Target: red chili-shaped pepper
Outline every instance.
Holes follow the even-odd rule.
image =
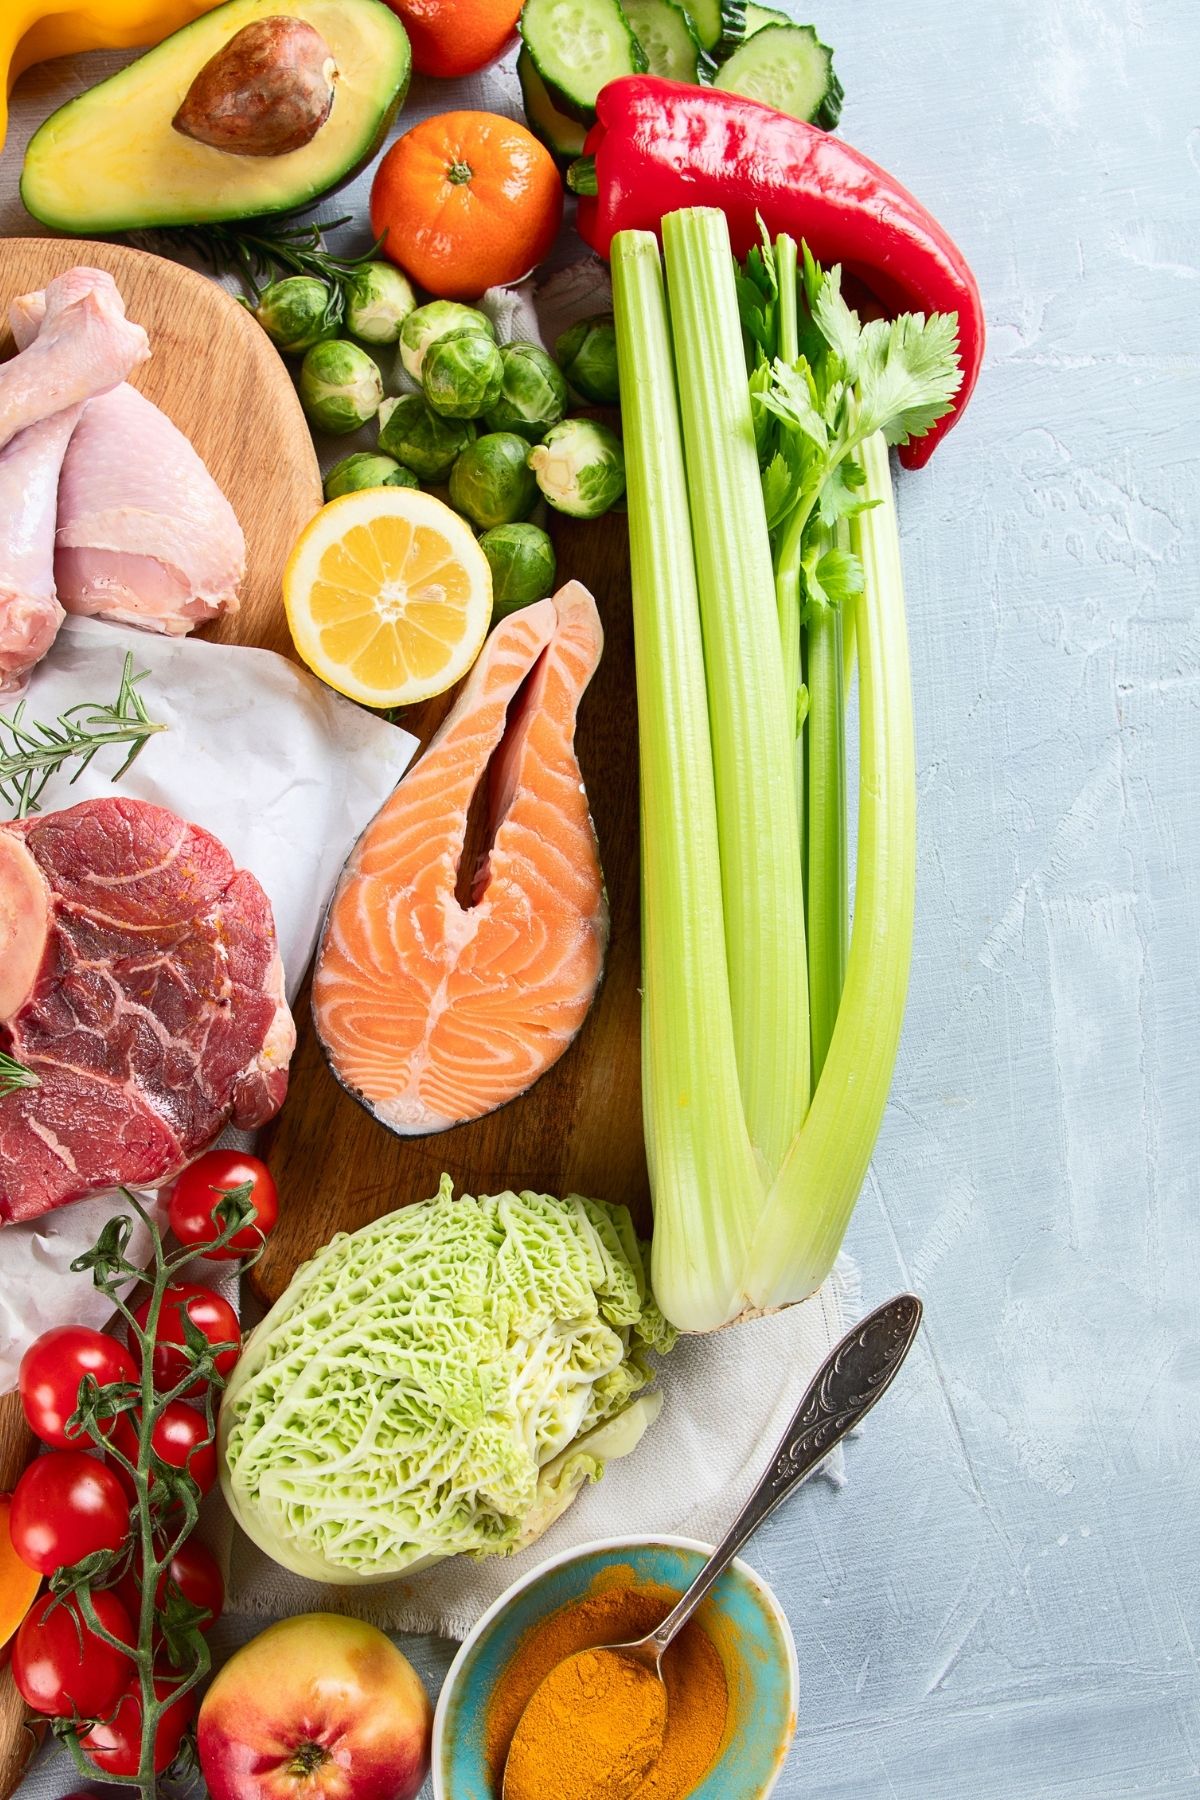
[[[569,183],[580,196],[577,226],[587,243],[606,258],[614,233],[626,229],[657,230],[664,214],[686,206],[716,206],[726,212],[735,253],[742,257],[760,239],[760,215],[772,236],[785,232],[805,241],[818,261],[853,273],[889,311],[957,312],[962,382],[954,409],[925,435],[900,450],[902,462],[920,468],[962,412],[977,379],[984,351],[985,325],[978,285],[962,254],[931,214],[888,173],[840,139],[740,95],[643,76],[618,78],[600,91],[596,123],[587,136],[584,155],[570,168]]]

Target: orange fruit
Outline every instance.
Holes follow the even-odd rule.
[[[488,112],[461,111],[442,114],[418,124],[397,141],[382,160],[371,188],[370,215],[375,236],[386,234],[382,252],[437,298],[476,299],[487,287],[516,281],[531,271],[547,254],[559,229],[563,208],[562,184],[550,154],[523,126]]]
[[[414,68],[420,73],[448,79],[478,71],[499,56],[515,29],[523,0],[387,0],[405,25],[411,42]]]

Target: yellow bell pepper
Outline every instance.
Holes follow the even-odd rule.
[[[0,149],[7,131],[7,96],[19,75],[38,61],[98,49],[121,49],[153,45],[219,4],[221,0],[93,0],[90,5],[74,0],[0,0],[0,71],[7,71],[0,93]]]

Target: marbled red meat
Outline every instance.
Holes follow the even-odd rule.
[[[0,826],[0,1048],[39,1079],[0,1098],[0,1222],[32,1218],[68,1201],[119,1184],[154,1185],[170,1179],[229,1123],[251,1129],[272,1117],[284,1100],[295,1030],[286,1003],[271,905],[255,877],[239,869],[218,839],[163,808],[123,798],[88,801],[61,812]]]

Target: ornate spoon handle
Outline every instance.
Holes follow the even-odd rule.
[[[905,1292],[869,1314],[835,1347],[807,1390],[769,1466],[716,1550],[682,1598],[650,1639],[660,1655],[761,1523],[861,1420],[889,1386],[912,1345],[922,1317],[922,1302],[914,1295]]]

